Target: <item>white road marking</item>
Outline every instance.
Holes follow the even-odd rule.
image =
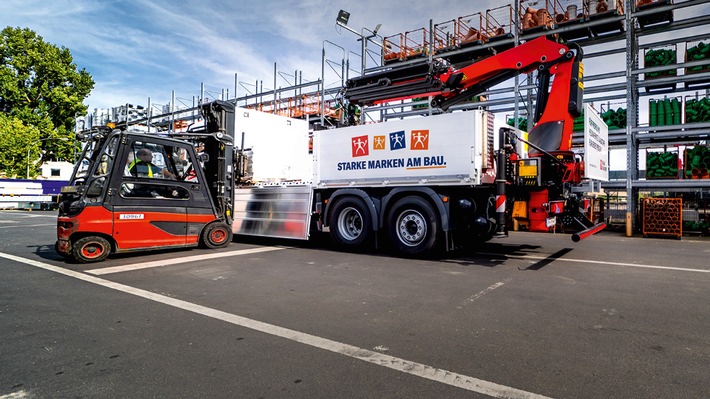
[[[554,258],[553,262],[561,261],[565,262],[586,263],[606,265],[626,267],[630,267],[665,270],[703,273],[710,273],[710,270],[706,269],[681,268],[677,267],[653,265],[628,263],[581,259],[559,258]],[[541,260],[546,260],[550,258],[547,256],[519,255],[500,254],[492,253],[477,253],[478,255],[495,256],[499,256],[516,259]]]
[[[225,252],[210,253],[186,257],[148,262],[112,267],[97,269],[85,270],[85,272],[95,275],[102,275],[137,270],[178,264],[204,260],[251,254],[285,249],[287,247],[259,247],[249,249]]]
[[[56,223],[50,224],[42,224],[24,225],[26,224],[18,225],[17,223],[11,226],[0,226],[0,229],[6,229],[20,227],[24,228],[29,227],[44,227],[51,226],[56,227]]]
[[[504,285],[505,283],[510,281],[512,279],[505,279],[504,281],[498,282],[494,284],[493,284],[480,292],[468,298],[468,302],[473,302],[478,299],[490,292]]]
[[[0,212],[0,214],[11,214],[14,216],[19,216],[22,218],[40,218],[42,217],[47,218],[51,218],[56,220],[57,216],[56,212],[47,213],[49,214],[34,213],[27,211],[19,211],[5,210],[7,211]]]
[[[0,252],[0,257],[46,270],[111,289],[198,314],[225,322],[335,353],[426,379],[493,397],[497,397],[525,399],[544,399],[548,397],[464,375],[395,357],[290,329],[266,323],[185,301],[169,297],[133,287],[33,260]]]
[[[27,398],[29,397],[27,392],[23,390],[17,392],[4,395],[0,395],[0,399],[22,399]]]

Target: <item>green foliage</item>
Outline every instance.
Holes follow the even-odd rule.
[[[22,178],[26,177],[28,166],[29,165],[30,177],[36,176],[38,170],[40,154],[40,130],[36,127],[24,124],[20,119],[10,116],[4,114],[0,114],[0,175]]]
[[[90,74],[84,69],[78,70],[68,49],[45,42],[42,37],[29,29],[7,27],[0,32],[0,111],[12,118],[3,120],[3,134],[26,134],[30,127],[37,129],[38,135],[34,139],[41,150],[42,160],[59,159],[71,160],[74,152],[74,116],[86,113],[86,107],[83,102],[93,88],[94,82]],[[0,162],[0,169],[12,167]],[[21,121],[24,129],[20,128],[16,121]],[[15,142],[23,142],[23,138],[16,138]],[[14,127],[19,129],[13,132]]]

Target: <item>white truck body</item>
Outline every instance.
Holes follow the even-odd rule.
[[[387,203],[407,195],[429,197],[451,192],[459,199],[465,197],[467,213],[481,207],[489,206],[496,175],[494,156],[497,127],[492,113],[481,110],[468,111],[316,131],[312,135],[312,154],[309,150],[309,134],[307,121],[240,108],[235,109],[235,148],[240,151],[247,166],[234,191],[234,234],[287,238],[308,239],[311,229],[311,218],[317,214],[320,228],[333,229],[333,223],[346,223],[343,217],[337,222],[331,219],[331,205],[344,198],[357,202],[361,216],[365,214],[372,229],[387,229]],[[449,208],[440,200],[431,198],[445,231],[451,226]],[[485,219],[478,224],[486,225],[489,220]]]
[[[313,197],[312,179],[313,175],[313,158],[309,151],[309,130],[307,121],[241,108],[235,108],[235,147],[247,153],[248,184],[236,186],[234,192],[234,221],[232,229],[234,234],[303,239],[308,239]]]
[[[257,184],[291,182],[308,182],[312,180],[313,172],[313,159],[309,152],[309,130],[307,121],[243,108],[235,108],[235,146],[244,149],[251,149],[251,163],[252,181]]]
[[[446,184],[475,185],[493,182],[495,175],[493,164],[493,142],[494,136],[493,115],[487,112],[478,110],[418,118],[414,118],[328,130],[316,131],[314,135],[314,184],[318,187],[354,186],[358,187],[400,185],[439,185]]]

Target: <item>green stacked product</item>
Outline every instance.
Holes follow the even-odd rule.
[[[710,174],[708,171],[710,164],[710,147],[704,146],[695,146],[694,148],[685,150],[684,176],[688,179],[710,179]]]
[[[674,98],[672,99],[671,100],[671,108],[673,113],[672,118],[672,124],[675,125],[680,125],[681,123],[681,100],[678,98]]]
[[[666,65],[671,65],[676,63],[677,58],[675,49],[649,49],[644,56],[645,67],[654,67]],[[676,76],[676,69],[671,70],[668,70],[644,73],[646,78],[651,78],[663,76]]]
[[[676,152],[648,152],[646,160],[646,177],[651,179],[656,178],[678,178],[678,157]]]
[[[699,99],[695,98],[686,98],[685,117],[685,123],[693,123],[710,122],[710,98],[704,97]]]
[[[601,113],[601,117],[607,125],[609,129],[621,129],[626,127],[627,119],[626,112],[626,108],[619,108],[616,110],[611,109]]]
[[[424,109],[428,108],[428,104],[425,103],[423,104],[412,105],[412,109]],[[424,97],[415,97],[417,98],[412,98],[412,102],[419,102],[424,100],[428,100],[428,98]]]
[[[688,47],[686,51],[686,62],[701,61],[706,59],[710,57],[710,45],[703,42],[699,42],[698,44],[692,47]],[[688,68],[687,69],[688,72],[701,72],[705,70],[710,70],[710,64],[708,65],[701,65]]]
[[[648,125],[651,126],[658,126],[658,101],[657,101],[653,99],[649,99],[651,100],[648,100]]]
[[[574,119],[573,126],[573,132],[580,132],[584,131],[584,113],[582,113],[582,115]]]
[[[706,232],[709,228],[710,230],[710,222],[704,221],[692,222],[694,221],[684,221],[683,223],[683,227],[684,231]]]
[[[522,117],[518,117],[518,129],[519,129],[523,131],[528,131],[527,126],[527,118]],[[513,118],[508,118],[506,123],[510,126],[515,126],[515,119]]]
[[[662,100],[655,100],[653,99],[649,100],[649,126],[681,125],[681,102],[678,98],[668,99],[667,98]]]

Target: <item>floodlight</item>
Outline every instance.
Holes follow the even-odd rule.
[[[336,23],[343,25],[347,25],[349,19],[350,13],[346,11],[342,10],[340,10],[336,19]]]

